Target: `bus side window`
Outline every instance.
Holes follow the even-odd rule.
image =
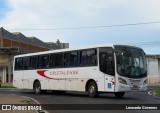
[[[15,61],[15,70],[23,70],[23,59],[21,58],[16,58]]]
[[[78,66],[78,52],[76,51],[72,51],[64,53],[63,62],[64,65],[62,66],[67,67],[71,67]]]
[[[88,50],[82,50],[80,53],[80,65],[85,66],[92,66],[97,65],[97,54],[96,49],[90,49]]]
[[[38,69],[42,68],[42,56],[38,56],[38,66],[37,64]]]
[[[66,52],[65,54],[64,52],[63,62],[65,67],[69,67],[70,65],[70,52]]]
[[[55,56],[56,55],[52,54],[50,56],[50,67],[55,67]]]
[[[43,63],[42,64],[43,68],[49,68],[49,55],[45,55],[42,57],[42,61]]]
[[[101,71],[106,74],[113,75],[115,74],[114,63],[114,53],[112,48],[100,48],[99,51],[99,59],[100,71]]]
[[[25,70],[28,70],[30,66],[30,57],[24,57],[23,60],[23,66]]]
[[[80,53],[80,65],[82,66],[86,65],[86,54],[87,54],[86,50],[82,50]]]
[[[70,53],[70,66],[77,66],[78,64],[78,52],[76,51],[74,51]]]
[[[29,59],[31,59],[30,63],[31,61],[31,64],[29,68],[32,69],[37,69],[38,61],[38,56],[33,56]]]
[[[63,53],[59,53],[55,54],[55,67],[62,67],[63,65]]]
[[[39,66],[37,67],[42,68],[49,68],[49,55],[40,55],[39,58]]]
[[[90,52],[89,57],[89,61],[90,63],[88,64],[93,65],[97,65],[97,53],[96,49],[93,49],[88,52]]]

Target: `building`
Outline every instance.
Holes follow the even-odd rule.
[[[12,82],[13,72],[12,67],[13,63],[13,59],[15,55],[29,53],[36,52],[45,51],[53,49],[61,49],[61,46],[59,46],[52,42],[50,43],[46,43],[42,41],[35,37],[27,37],[23,35],[23,34],[19,32],[11,33],[3,28],[1,26],[0,31],[0,78],[2,82],[2,83],[11,82]],[[69,48],[69,43],[68,46]]]
[[[59,40],[58,38],[55,44],[63,49],[65,48],[69,48],[69,43],[63,43],[59,41]]]
[[[148,67],[147,71],[148,75],[148,80],[149,84],[159,84],[160,82],[160,55],[148,55],[146,56],[147,58],[147,69]]]

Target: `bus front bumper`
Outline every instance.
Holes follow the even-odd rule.
[[[137,91],[147,91],[147,87],[148,85],[147,84],[143,85],[135,86],[137,85],[131,85],[133,86],[122,84],[116,85],[119,87],[116,88],[116,92],[124,92]]]

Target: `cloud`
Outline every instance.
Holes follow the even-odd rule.
[[[160,21],[160,1],[158,0],[115,0],[33,0],[24,0],[26,1],[18,0],[6,0],[11,9],[13,9],[8,12],[6,12],[6,16],[0,20],[0,25],[9,30],[10,29],[46,29],[55,28],[78,27],[93,26],[106,25],[119,24],[132,23],[154,21]],[[149,41],[154,39],[157,40],[159,35],[153,36],[154,32],[159,30],[160,27],[158,23],[153,25],[147,25],[127,27],[111,28],[91,29],[73,30],[41,31],[19,31],[28,36],[34,35],[44,41],[56,41],[58,37],[59,39],[65,42],[69,42],[73,47],[77,46],[100,43],[125,43],[132,42],[130,43],[141,42],[145,42],[146,37],[148,38],[147,40]],[[134,37],[134,40],[130,39],[130,37]]]
[[[160,2],[157,0],[129,0],[131,1],[125,0],[98,0],[100,1],[94,0],[61,0],[33,0],[35,1],[29,0],[25,1],[19,0],[8,0],[8,4],[9,3],[13,10],[9,12],[7,17],[4,22],[6,22],[5,25],[13,28],[13,27],[17,28],[18,27],[31,27],[28,23],[33,23],[32,27],[48,27],[48,25],[53,28],[54,27],[61,27],[82,25],[86,25],[87,22],[90,25],[102,24],[117,23],[131,22],[156,20],[160,19],[160,13],[159,15],[160,6]],[[10,23],[7,22],[10,21]]]

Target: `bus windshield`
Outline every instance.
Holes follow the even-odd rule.
[[[124,76],[130,78],[139,78],[146,77],[147,75],[147,70],[146,63],[145,54],[142,49],[132,47],[122,46],[115,46],[116,57],[117,65],[117,72],[119,75]]]

